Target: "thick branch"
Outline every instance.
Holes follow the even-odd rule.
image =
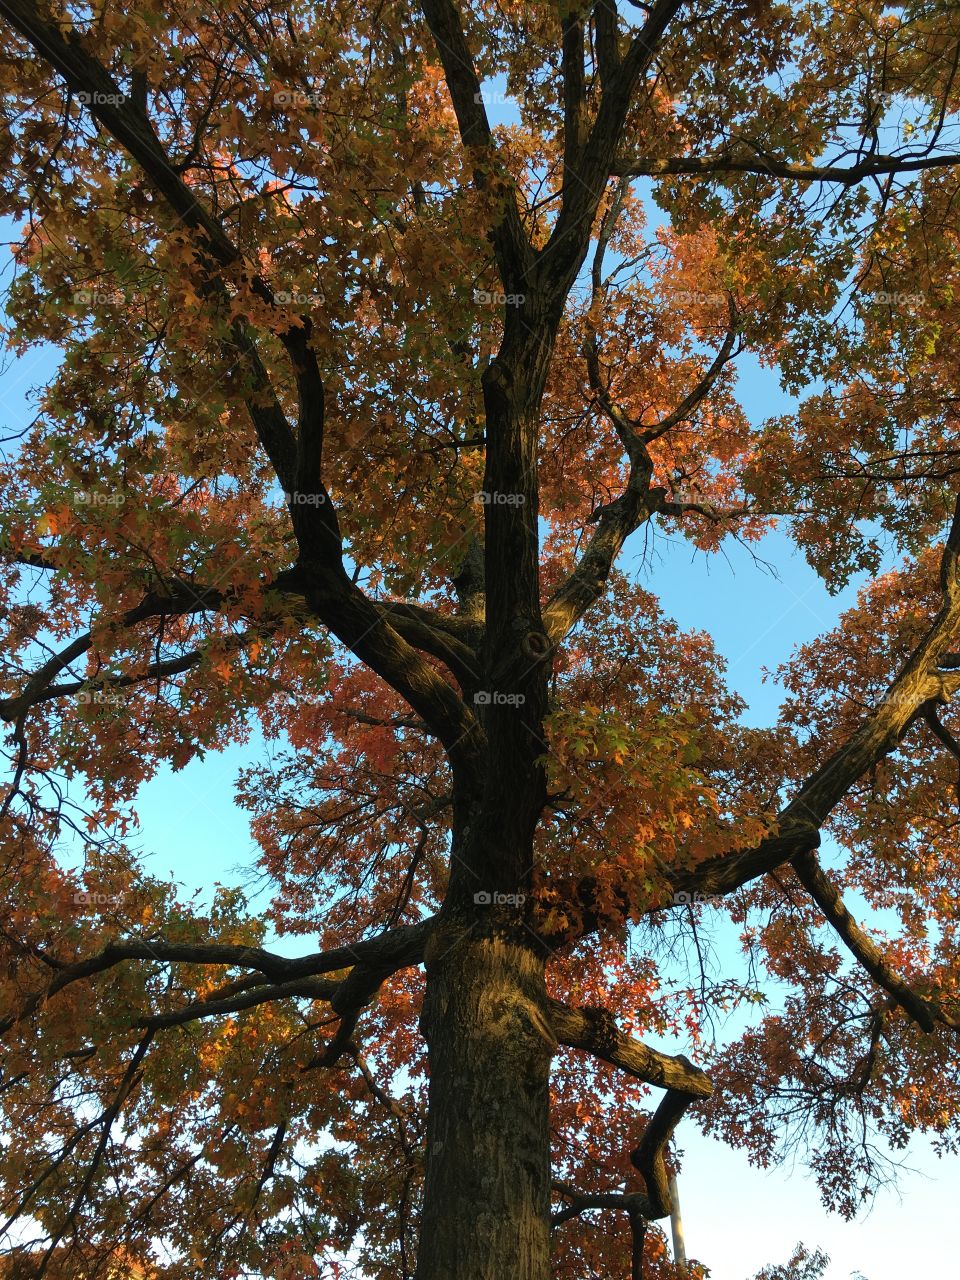
[[[698,1099],[711,1096],[714,1087],[708,1076],[682,1055],[670,1056],[654,1050],[619,1030],[612,1012],[600,1007],[572,1008],[554,1000],[549,1000],[549,1011],[552,1028],[559,1043],[582,1049],[644,1081],[664,1087],[666,1092],[646,1128],[638,1146],[631,1154],[631,1161],[644,1178],[647,1194],[621,1193],[583,1194],[561,1186],[561,1190],[572,1202],[552,1217],[555,1226],[590,1209],[612,1208],[627,1211],[633,1227],[646,1221],[667,1216],[672,1212],[672,1200],[664,1154],[675,1127],[686,1110]]]
[[[664,1096],[646,1128],[638,1146],[631,1154],[631,1161],[644,1178],[650,1203],[650,1211],[643,1216],[650,1218],[662,1218],[670,1215],[672,1208],[672,1198],[669,1185],[669,1174],[665,1166],[664,1154],[668,1143],[683,1114],[695,1100],[690,1094],[670,1089]]]
[[[650,489],[651,470],[645,465],[632,464],[626,488],[619,498],[602,508],[597,517],[597,527],[573,572],[551,597],[542,613],[544,630],[554,645],[563,639],[584,614],[603,594],[613,565],[628,537],[656,511],[664,495],[663,489]]]
[[[682,176],[705,177],[736,173],[752,174],[809,182],[833,183],[845,186],[853,186],[869,178],[889,176],[951,166],[960,164],[960,154],[945,154],[872,155],[848,166],[799,164],[763,154],[758,157],[740,158],[721,152],[712,156],[663,158],[639,157],[617,160],[611,167],[611,175],[622,177],[643,177]]]
[[[240,994],[225,998],[196,1001],[180,1009],[138,1020],[137,1025],[154,1031],[203,1019],[242,1011],[267,1002],[291,998],[302,998],[330,1000],[340,985],[337,981],[315,978],[306,978],[278,984],[261,983]]]
[[[565,297],[575,278],[589,246],[591,230],[613,163],[636,87],[651,65],[670,22],[681,8],[684,0],[655,0],[642,29],[634,38],[625,56],[614,71],[608,61],[601,99],[593,125],[586,140],[564,167],[560,212],[548,242],[538,254],[537,273],[549,296],[549,306],[554,307]]]
[[[615,0],[597,0],[594,6],[595,46],[598,69],[603,82],[608,83],[618,69],[621,59],[618,26],[618,15]]]
[[[679,1090],[692,1097],[709,1097],[714,1089],[709,1077],[682,1055],[671,1056],[651,1048],[620,1030],[612,1013],[601,1007],[574,1008],[551,999],[549,1006],[552,1025],[558,1041],[563,1044],[586,1051],[644,1081],[668,1089]]]
[[[421,6],[439,55],[457,119],[463,144],[474,156],[474,180],[478,190],[492,190],[499,199],[500,211],[490,233],[501,278],[508,293],[523,292],[527,286],[527,273],[532,261],[532,247],[522,224],[514,185],[507,175],[491,172],[501,165],[483,102],[481,86],[457,8],[453,0],[424,0]]]
[[[451,684],[435,671],[387,620],[385,613],[354,584],[341,563],[328,561],[302,563],[277,577],[282,588],[300,593],[320,619],[366,665],[400,693],[445,747],[452,764],[469,774],[475,769],[483,742],[483,733],[474,714]],[[470,678],[470,667],[461,663],[457,667],[466,684]],[[443,646],[443,636],[436,636],[436,643]]]
[[[432,918],[414,925],[405,925],[352,944],[295,958],[289,958],[257,948],[217,943],[171,943],[160,940],[132,940],[110,943],[100,953],[72,963],[61,962],[56,974],[42,990],[28,997],[16,1012],[0,1023],[0,1034],[29,1016],[60,991],[76,982],[98,975],[128,960],[241,967],[258,971],[277,984],[363,965],[365,969],[385,976],[401,968],[420,963],[434,922]]]
[[[650,1202],[648,1197],[642,1193],[632,1192],[583,1193],[562,1183],[554,1182],[554,1186],[568,1202],[565,1207],[552,1215],[550,1224],[557,1226],[586,1212],[608,1209],[625,1211],[632,1216],[649,1217]]]
[[[797,856],[819,847],[819,828],[853,785],[892,750],[926,704],[946,699],[960,684],[958,673],[940,667],[941,654],[946,657],[960,640],[960,579],[956,570],[960,553],[960,500],[958,496],[941,563],[942,605],[927,631],[881,699],[844,744],[831,753],[777,817],[777,833],[752,848],[708,860],[692,871],[675,874],[670,881],[674,890],[691,890],[711,894],[725,893]],[[661,902],[653,910],[669,904]]]
[[[891,967],[874,941],[860,926],[848,910],[839,891],[822,869],[815,855],[809,851],[793,857],[793,867],[799,879],[855,958],[877,983],[927,1032],[932,1032],[937,1022],[955,1029],[960,1029],[960,1019],[946,1012],[937,1000],[918,995]]]
[[[584,139],[586,119],[586,81],[584,55],[584,14],[575,6],[571,6],[562,17],[562,51],[564,130],[564,166],[572,169],[576,164]]]

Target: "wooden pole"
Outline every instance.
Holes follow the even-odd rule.
[[[671,1201],[671,1225],[674,1261],[681,1274],[686,1274],[686,1265],[687,1261],[676,1175],[671,1174],[669,1180],[669,1189]]]

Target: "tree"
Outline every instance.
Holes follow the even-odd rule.
[[[818,1250],[810,1251],[802,1243],[798,1243],[786,1264],[764,1268],[753,1280],[820,1280],[829,1261],[828,1257]]]
[[[57,1275],[76,1278],[79,1274],[76,1254],[67,1246],[62,1246],[52,1254],[48,1262],[44,1262],[45,1249],[33,1252],[21,1251],[14,1255],[0,1258],[0,1276],[5,1280],[32,1280],[41,1265],[46,1266],[47,1274],[53,1277]],[[153,1280],[152,1274],[120,1251],[112,1250],[95,1262],[101,1273],[109,1280]]]
[[[633,3],[253,3],[85,6],[3,0],[3,211],[21,224],[7,306],[14,352],[50,343],[60,361],[3,465],[3,689],[12,774],[3,802],[4,1209],[16,1223],[11,1248],[43,1274],[105,1275],[120,1247],[164,1277],[363,1275],[468,1280],[671,1274],[657,1222],[670,1215],[671,1137],[684,1112],[763,1162],[805,1141],[828,1202],[850,1214],[884,1172],[875,1132],[900,1145],[914,1129],[957,1143],[957,758],[960,619],[956,313],[960,11],[946,3]],[[831,587],[870,573],[857,607],[782,673],[790,694],[778,726],[748,729],[708,636],[683,633],[626,571],[624,544],[661,526],[710,555],[730,536],[749,541],[785,527]],[[203,912],[147,873],[137,855],[133,799],[145,777],[249,735],[255,725],[284,746],[240,780],[275,896],[265,917],[227,889]],[[708,919],[739,926],[751,972],[786,985],[785,1001],[731,1043],[713,1047],[711,1017],[763,995],[762,979],[696,977]],[[736,394],[742,353],[778,369],[797,411],[752,423]],[[293,957],[264,947],[267,926],[321,941]],[[701,1065],[645,1044],[653,1033],[692,1037]],[[855,918],[855,901],[888,910],[888,935]],[[516,100],[507,125],[490,124],[498,84]]]

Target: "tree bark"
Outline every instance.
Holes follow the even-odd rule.
[[[547,1018],[543,960],[515,914],[489,907],[466,926],[444,926],[431,941],[426,958],[427,988],[423,1015],[430,1074],[426,1181],[416,1280],[550,1280],[550,1223],[549,1070],[556,1043]]]

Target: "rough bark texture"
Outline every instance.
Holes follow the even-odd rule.
[[[417,1280],[544,1280],[550,1276],[549,1068],[556,1045],[547,1017],[543,961],[506,920],[502,928],[481,920],[468,930],[441,928],[427,952],[427,993],[423,1016],[430,1070],[428,1156]]]

